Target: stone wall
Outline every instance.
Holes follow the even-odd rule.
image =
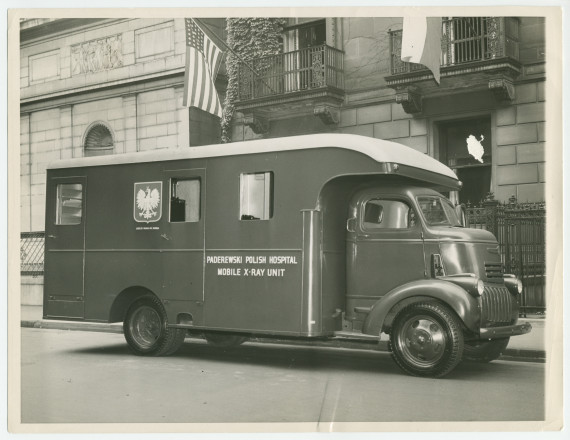
[[[425,119],[415,119],[410,115],[404,112],[400,104],[387,102],[385,103],[366,106],[341,111],[341,118],[337,132],[362,135],[375,138],[393,141],[413,148],[423,153],[428,153],[427,123]]]
[[[345,85],[348,90],[354,90],[372,88],[382,88],[385,84],[384,77],[389,74],[390,62],[390,46],[388,30],[392,29],[401,28],[402,19],[386,17],[354,17],[342,19],[342,29],[344,57]]]
[[[65,33],[61,36],[23,43],[20,50],[21,73],[21,99],[25,101],[32,98],[53,93],[64,92],[91,87],[101,87],[108,83],[124,80],[131,81],[138,77],[143,77],[184,68],[185,44],[185,32],[183,19],[163,19],[123,19],[107,21],[89,27],[85,29]]]
[[[497,168],[496,172],[497,186],[497,198],[504,201],[514,194],[519,202],[543,201],[545,188],[545,124],[544,81],[518,85],[516,89],[516,103],[511,106],[497,109],[496,120]]]
[[[21,304],[24,305],[43,305],[43,288],[44,276],[21,276],[20,290]]]

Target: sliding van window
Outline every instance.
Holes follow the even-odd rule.
[[[257,172],[255,173],[245,173],[240,175],[240,220],[269,220],[273,215],[273,172]]]
[[[82,217],[82,203],[83,197],[82,184],[76,183],[57,184],[56,218],[56,225],[77,225],[81,223]]]
[[[195,178],[191,179],[179,179],[173,178],[171,182],[170,215],[170,222],[198,222],[200,219],[200,179]]]

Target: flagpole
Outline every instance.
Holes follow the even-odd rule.
[[[203,31],[201,24],[209,31],[208,35],[212,35],[229,51],[242,63],[251,70],[252,73],[262,81],[264,85],[268,87],[272,92],[277,93],[274,89],[262,79],[261,75],[257,73],[255,69],[251,66],[236,53],[219,37],[215,33],[207,24],[196,18],[192,18],[201,29]]]

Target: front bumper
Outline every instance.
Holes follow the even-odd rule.
[[[499,327],[480,328],[480,339],[484,339],[488,340],[506,338],[512,336],[522,335],[529,333],[532,329],[532,325],[527,322],[522,322],[524,323],[514,325]]]

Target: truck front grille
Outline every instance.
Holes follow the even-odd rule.
[[[485,263],[485,271],[487,279],[491,282],[498,280],[503,280],[503,268],[502,263],[498,262],[500,263]]]
[[[516,306],[512,296],[506,287],[502,286],[490,286],[486,285],[482,297],[482,320],[481,325],[484,327],[500,325],[507,325],[511,323],[513,312],[513,308]]]

